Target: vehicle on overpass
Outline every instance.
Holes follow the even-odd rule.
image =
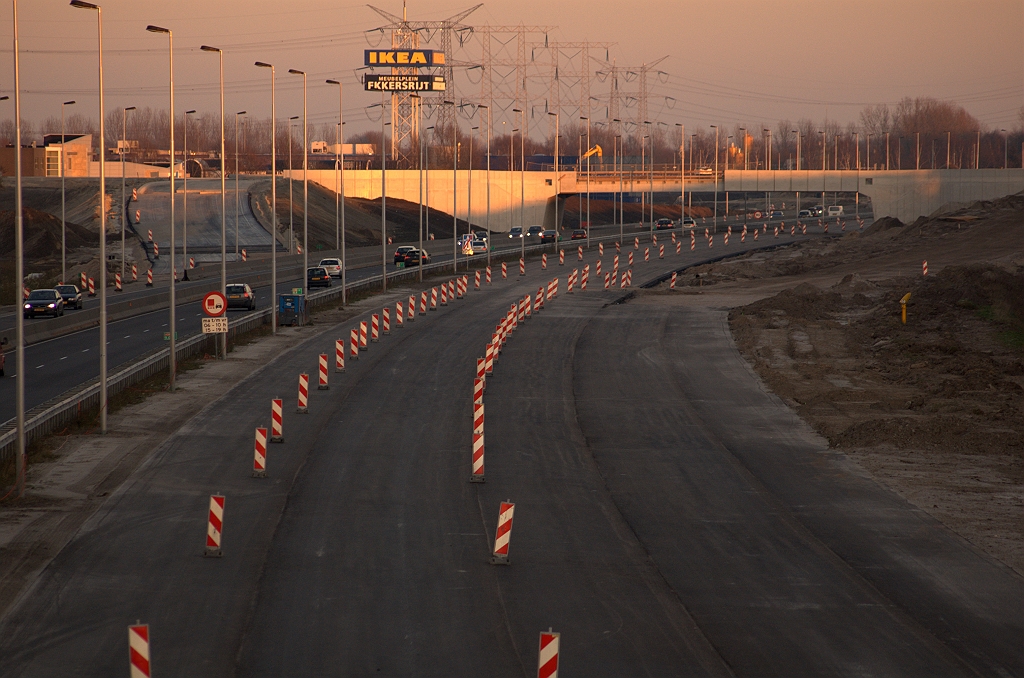
[[[256,306],[256,298],[255,294],[249,285],[244,283],[235,283],[226,285],[227,309],[229,310],[233,308],[242,308],[248,310],[255,310]]]
[[[326,287],[331,287],[332,282],[331,278],[326,269],[318,266],[307,269],[307,287],[311,288],[319,286]]]
[[[63,299],[65,308],[81,309],[83,301],[81,292],[76,285],[70,284],[65,285],[59,285],[55,288]]]
[[[33,290],[25,301],[23,308],[23,314],[25,319],[45,315],[51,315],[55,318],[64,314],[64,302],[60,293],[55,289],[40,289],[38,290]]]
[[[672,219],[665,218],[661,218],[656,221],[656,230],[669,230],[674,228],[674,223]]]
[[[331,276],[341,279],[342,274],[342,265],[340,260],[336,258],[325,258],[319,262],[318,266],[325,268]]]

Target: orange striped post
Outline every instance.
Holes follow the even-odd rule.
[[[254,462],[252,476],[259,478],[267,478],[266,465],[266,452],[267,432],[267,428],[258,428],[255,430],[254,451]]]
[[[205,551],[204,555],[208,557],[222,557],[221,545],[223,522],[224,505],[225,497],[220,495],[211,495],[208,516],[208,527]]]
[[[151,668],[149,646],[149,624],[140,624],[128,626],[129,646],[130,678],[151,678]]]
[[[319,354],[319,362],[318,360],[319,373],[318,390],[329,390],[328,379],[328,354]]]
[[[350,349],[349,356],[351,360],[358,360],[359,354],[358,334],[358,330],[353,328],[350,332]]]
[[[554,632],[549,628],[548,632],[541,632],[538,663],[538,678],[557,678],[558,676],[560,633]]]
[[[283,443],[283,401],[280,399],[272,399],[272,417],[270,443]]]
[[[298,390],[298,398],[297,413],[308,413],[308,387],[309,379],[308,374],[303,373],[299,375]]]
[[[505,501],[500,503],[498,522],[495,537],[495,543],[493,553],[489,563],[496,565],[510,565],[509,550],[514,510],[514,504],[509,501]]]

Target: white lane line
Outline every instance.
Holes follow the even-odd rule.
[[[67,356],[65,356],[60,358],[61,361],[67,359]]]
[[[145,329],[143,332],[145,333],[150,331],[149,329]]]
[[[130,338],[131,335],[127,335],[123,337],[125,339]]]
[[[45,366],[46,365],[39,365],[38,367],[37,365],[35,369],[39,369]]]
[[[86,348],[88,349],[85,349],[81,352],[85,353],[83,352],[87,352],[91,349]]]

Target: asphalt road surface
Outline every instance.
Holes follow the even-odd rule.
[[[330,391],[310,390],[310,413],[294,414],[296,374],[315,371],[316,359],[363,316],[342,324],[279,356],[179,430],[136,471],[43,572],[33,590],[0,625],[0,676],[121,675],[127,669],[127,624],[149,622],[154,676],[402,675],[534,676],[539,631],[560,631],[563,675],[914,676],[1024,675],[1021,579],[847,465],[759,383],[732,345],[723,312],[658,304],[656,295],[608,306],[621,292],[564,293],[566,268],[533,266],[524,280],[514,276],[394,331],[331,377]],[[469,484],[472,376],[486,341],[508,304],[560,272],[562,294],[512,334],[486,392],[486,484]],[[268,447],[268,479],[251,478],[253,428],[267,425],[270,398],[284,396],[284,444]],[[509,568],[488,565],[500,500],[516,502]],[[208,496],[226,494],[223,558],[203,558]],[[671,266],[658,261],[635,266],[635,284]]]

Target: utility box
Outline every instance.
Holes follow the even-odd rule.
[[[308,324],[309,320],[305,297],[303,295],[287,294],[280,294],[278,297],[278,324],[282,326],[286,325],[301,326]]]

